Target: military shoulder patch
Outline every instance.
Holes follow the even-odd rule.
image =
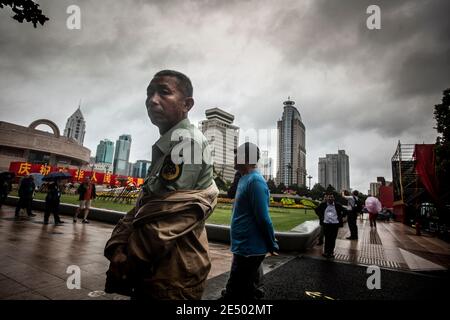
[[[167,182],[173,182],[177,180],[181,175],[182,171],[182,164],[176,164],[172,162],[171,157],[169,154],[165,159],[162,167],[160,171],[160,175],[159,175],[161,179]]]

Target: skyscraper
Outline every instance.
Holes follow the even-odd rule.
[[[97,147],[95,162],[98,163],[107,163],[112,164],[113,162],[114,146],[114,142],[107,139],[101,140]]]
[[[85,134],[85,121],[80,109],[80,104],[78,108],[68,119],[64,131],[64,136],[71,138],[77,141],[79,145],[83,145]]]
[[[134,164],[133,165],[133,169],[132,176],[134,177],[141,178],[145,178],[147,174],[149,168],[151,164],[151,162],[147,160],[136,160],[138,161]]]
[[[319,184],[326,188],[330,185],[332,186],[339,192],[343,190],[350,190],[349,157],[345,154],[345,150],[338,150],[338,154],[328,154],[324,157],[319,158],[318,170],[319,180]]]
[[[286,186],[296,184],[300,186],[302,185],[306,185],[306,160],[305,137],[305,127],[302,121],[301,115],[295,106],[295,102],[288,97],[288,100],[283,102],[284,108],[282,119],[277,122],[278,132],[278,151],[277,174],[276,180],[278,184],[282,183]]]
[[[131,135],[122,134],[119,138],[116,142],[116,146],[115,150],[113,166],[113,173],[119,175],[128,175],[129,171],[129,160],[132,138],[131,140]]]
[[[258,166],[262,175],[266,181],[270,179],[272,179],[272,169],[273,159],[269,157],[268,151],[263,150],[265,151],[261,151],[261,154]]]
[[[200,121],[199,128],[208,140],[211,147],[214,164],[214,168],[217,173],[222,176],[224,180],[233,181],[235,171],[234,168],[234,149],[237,149],[237,146],[239,138],[239,127],[232,125],[235,117],[231,114],[218,108],[212,108],[205,111],[205,113],[207,120]]]

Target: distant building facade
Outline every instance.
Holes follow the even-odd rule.
[[[83,116],[81,112],[80,105],[78,108],[67,120],[66,126],[64,132],[64,136],[75,140],[78,144],[83,145],[84,141],[86,124]]]
[[[95,161],[97,163],[107,163],[112,164],[113,162],[114,148],[114,142],[107,139],[101,140],[97,147]]]
[[[133,164],[133,170],[132,175],[133,177],[144,178],[147,176],[148,169],[150,168],[151,162],[152,161],[144,160],[137,160],[136,163]]]
[[[215,172],[227,181],[233,181],[235,171],[234,168],[234,149],[237,149],[239,138],[239,127],[233,125],[234,117],[233,115],[219,108],[212,108],[205,111],[205,113],[207,120],[204,120],[199,123],[199,128],[208,140],[211,148]]]
[[[80,145],[73,140],[60,135],[60,131],[57,125],[52,121],[45,119],[41,119],[35,121],[26,127],[11,123],[0,121],[0,171],[4,171],[9,170],[10,162],[26,162],[32,164],[38,164],[63,167],[68,168],[79,168],[85,166],[89,163],[90,154],[90,150]],[[42,131],[35,128],[40,125],[47,125],[52,129],[53,133]]]
[[[300,186],[306,186],[306,155],[305,132],[305,127],[302,121],[301,115],[295,106],[295,102],[289,99],[283,102],[284,108],[282,118],[277,122],[278,134],[278,152],[277,173],[276,180],[278,184],[282,183],[287,186],[296,184]]]
[[[371,196],[379,197],[380,195],[380,188],[386,186],[386,187],[390,187],[392,183],[393,182],[387,181],[386,181],[384,177],[377,177],[377,182],[371,182],[369,187],[368,194],[373,195]]]
[[[129,176],[129,159],[131,147],[132,140],[131,135],[124,134],[124,135],[119,136],[119,138],[116,142],[113,164],[113,173],[117,175],[124,175]]]
[[[112,173],[113,169],[113,167],[111,163],[101,163],[97,162],[92,165],[94,170],[100,172],[108,173]]]
[[[326,188],[330,185],[332,186],[339,192],[343,190],[350,190],[349,156],[345,154],[345,150],[338,150],[338,154],[327,154],[326,157],[319,158],[318,169],[319,184]]]
[[[261,151],[260,162],[259,160],[258,166],[260,170],[261,174],[264,178],[267,181],[273,178],[273,170],[272,172],[273,159],[269,157],[269,155],[268,151]]]
[[[381,184],[377,182],[371,182],[370,185],[368,192],[368,194],[372,196],[377,197],[379,196],[379,191]]]

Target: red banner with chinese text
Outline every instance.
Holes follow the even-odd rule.
[[[44,175],[44,176],[52,172],[56,172],[61,171],[70,173],[72,177],[72,182],[82,182],[86,177],[90,177],[94,183],[116,186],[122,186],[132,184],[139,186],[143,184],[144,180],[145,179],[127,176],[114,175],[110,173],[99,172],[90,170],[74,169],[38,164],[33,164],[25,162],[11,162],[10,164],[9,171],[14,172],[18,176],[24,176],[33,173],[38,173]]]

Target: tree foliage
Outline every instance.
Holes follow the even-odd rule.
[[[36,29],[38,23],[43,24],[50,19],[45,16],[39,8],[39,4],[36,3],[32,0],[0,0],[0,8],[5,8],[3,7],[9,6],[15,14],[12,18],[23,24],[24,19],[25,21],[33,23],[33,24]]]
[[[325,189],[323,186],[318,183],[316,183],[313,187],[310,192],[311,196],[314,200],[318,200],[323,199],[324,194],[326,190]]]
[[[213,168],[213,178],[219,190],[226,191],[228,190],[228,186],[224,178],[223,177],[223,172],[217,172],[217,171],[214,165]]]
[[[267,182],[267,183],[270,193],[276,193],[276,189],[277,189],[276,185],[273,179],[269,179]]]
[[[434,117],[436,121],[436,126],[435,128],[439,134],[436,141],[436,171],[439,181],[440,192],[443,197],[449,196],[450,191],[450,88],[443,91],[442,103],[435,105],[434,113]]]

